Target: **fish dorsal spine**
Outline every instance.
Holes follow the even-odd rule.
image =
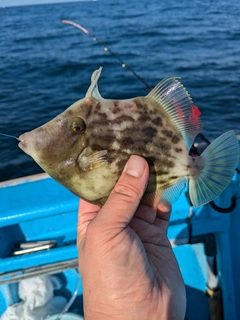
[[[190,96],[184,86],[179,82],[177,77],[173,77],[164,79],[156,85],[152,91],[146,97],[156,101],[160,108],[163,108],[170,118],[175,124],[182,136],[187,146],[188,150],[190,149],[193,143],[196,136],[201,130],[202,126],[200,118],[199,119],[200,112],[196,106],[194,106],[193,102]]]
[[[94,71],[91,77],[91,84],[87,92],[85,97],[90,97],[99,100],[103,100],[103,99],[99,92],[98,87],[98,80],[101,74],[102,68],[101,66],[100,68]]]

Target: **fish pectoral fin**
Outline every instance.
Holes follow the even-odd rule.
[[[178,180],[175,184],[165,189],[153,191],[155,192],[145,193],[141,201],[144,204],[153,208],[157,208],[160,202],[162,201],[166,201],[171,204],[177,201],[187,185],[187,179],[184,177]]]
[[[108,151],[106,150],[102,150],[94,152],[88,155],[85,153],[87,153],[87,149],[85,149],[80,156],[78,161],[79,163],[80,168],[84,171],[88,171],[93,170],[107,163],[108,163]]]

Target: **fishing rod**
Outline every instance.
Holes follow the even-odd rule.
[[[90,33],[89,30],[88,30],[82,26],[72,21],[68,20],[62,20],[62,23],[68,24],[72,25],[77,28],[84,32],[84,33],[92,38],[97,44],[101,45],[104,49],[104,51],[108,52],[116,59],[120,62],[122,67],[125,68],[127,68],[136,78],[144,84],[147,89],[151,91],[152,89],[146,82],[146,81],[139,76],[131,67],[127,64],[116,54],[112,51],[103,43],[95,36]]]

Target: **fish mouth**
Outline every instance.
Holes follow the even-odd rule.
[[[20,135],[18,139],[19,139],[20,143],[19,141],[18,147],[24,151],[25,152],[26,152],[27,146],[26,140],[25,140],[23,136],[25,135],[23,134],[24,135]]]
[[[18,145],[19,148],[23,150],[24,150],[25,147],[23,142],[20,141]]]

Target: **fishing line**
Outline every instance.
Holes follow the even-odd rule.
[[[111,53],[109,54],[111,55],[120,62],[122,67],[125,68],[127,68],[137,79],[145,85],[145,87],[151,91],[152,88],[147,84],[145,80],[140,77],[131,67],[127,64],[116,54],[112,51],[103,43],[95,36],[90,33],[89,30],[88,30],[82,26],[72,21],[68,20],[62,20],[62,23],[68,24],[72,25],[77,28],[84,32],[85,34],[89,36],[98,44],[104,48],[104,51]]]
[[[104,48],[104,51],[108,52],[122,64],[120,65],[124,68],[127,68],[139,81],[143,83],[148,90],[151,91],[152,89],[147,83],[144,79],[143,79],[128,65],[115,53],[112,51],[103,43],[95,36],[90,33],[91,32],[79,24],[75,22],[68,20],[62,20],[62,23],[68,24],[73,26],[79,29],[87,35],[91,37],[95,42]],[[201,133],[198,134],[201,139],[209,145],[211,142]],[[239,170],[237,167],[237,172],[239,172]]]
[[[0,135],[8,137],[13,138],[19,141],[20,141],[19,138],[16,137],[11,135],[0,133]]]

